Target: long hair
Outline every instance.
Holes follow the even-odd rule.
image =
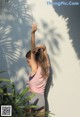
[[[45,54],[44,55],[43,49],[38,49],[36,52],[36,49],[34,53],[35,55],[35,61],[39,63],[42,69],[42,74],[43,76],[47,76],[48,75],[47,64],[47,60]],[[31,59],[31,50],[27,52],[26,57],[27,58]]]
[[[42,74],[43,76],[47,76],[48,75],[47,66],[47,60],[45,55],[43,49],[39,49],[38,52],[37,51],[35,58],[36,56],[35,60],[36,58],[36,61],[38,61],[42,69]]]
[[[26,54],[26,56],[25,57],[29,59],[31,59],[31,50],[29,50]]]

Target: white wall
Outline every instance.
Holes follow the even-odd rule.
[[[51,83],[50,89],[48,94],[49,110],[56,115],[54,116],[57,117],[79,117],[80,115],[80,65],[79,60],[75,51],[75,49],[72,44],[72,40],[69,35],[69,30],[67,26],[68,20],[66,19],[62,16],[58,16],[58,14],[57,14],[52,6],[47,5],[46,0],[43,1],[39,0],[24,0],[21,2],[22,0],[14,0],[11,4],[11,2],[7,4],[3,5],[2,10],[0,13],[0,39],[1,37],[0,43],[0,47],[3,51],[0,51],[0,56],[1,54],[0,60],[4,61],[0,63],[0,67],[1,69],[5,68],[6,65],[8,70],[9,75],[15,82],[16,86],[18,89],[22,88],[23,90],[25,82],[27,78],[26,71],[27,70],[26,61],[24,57],[26,53],[30,47],[29,45],[30,35],[31,26],[32,22],[36,22],[38,26],[38,30],[36,33],[36,41],[37,43],[41,42],[45,44],[47,48],[51,62],[52,69],[52,73],[51,78],[49,82]],[[17,53],[16,57],[13,56]],[[3,42],[4,39],[4,44]]]
[[[52,6],[47,5],[47,1],[45,0],[44,1],[38,0],[33,0],[35,1],[30,0],[29,2],[31,6],[34,19],[37,23],[39,28],[39,30],[36,34],[37,39],[35,40],[39,39],[47,46],[48,52],[51,60],[51,64],[53,69],[53,79],[54,86],[51,86],[48,96],[49,106],[50,111],[54,113],[55,115],[55,117],[79,117],[80,115],[80,76],[80,64],[76,53],[74,48],[72,44],[72,40],[74,39],[70,39],[68,25],[67,27],[68,20],[61,16],[58,16],[58,15],[55,11]]]

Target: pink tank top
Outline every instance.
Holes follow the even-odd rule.
[[[33,74],[33,76],[29,78],[29,85],[31,92],[40,93],[40,94],[44,94],[44,92],[47,81],[48,78],[46,77],[47,78],[43,78],[42,74],[41,67],[38,67],[37,72],[36,72],[34,76]]]

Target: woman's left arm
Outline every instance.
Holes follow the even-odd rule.
[[[46,58],[47,62],[47,66],[50,67],[50,61],[47,53],[47,49],[45,45],[41,44],[39,46],[38,44],[36,48],[42,49]]]

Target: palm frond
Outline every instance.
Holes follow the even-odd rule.
[[[5,78],[0,78],[0,82],[11,82],[9,79]]]
[[[5,71],[0,71],[0,73],[3,73],[7,71]]]

